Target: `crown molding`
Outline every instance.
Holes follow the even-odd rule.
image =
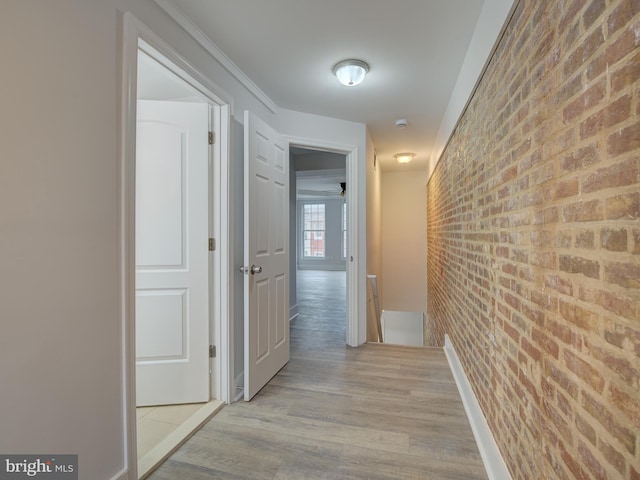
[[[170,0],[153,0],[191,36],[218,62],[234,77],[253,95],[274,114],[278,114],[278,107],[269,96],[265,93],[229,59],[201,29]]]

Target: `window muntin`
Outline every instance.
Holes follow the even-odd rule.
[[[306,258],[324,258],[326,254],[325,248],[326,210],[324,203],[316,204],[303,204],[303,256]]]
[[[346,259],[347,255],[347,205],[345,201],[342,210],[342,258]]]

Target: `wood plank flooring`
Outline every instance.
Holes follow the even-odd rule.
[[[254,479],[276,480],[297,479],[362,479],[381,480],[418,479],[461,480],[488,479],[444,353],[441,349],[391,346],[370,344],[357,348],[345,347],[345,272],[300,271],[298,278],[299,317],[291,323],[291,360],[251,402],[238,402],[224,408],[148,478],[155,480]]]

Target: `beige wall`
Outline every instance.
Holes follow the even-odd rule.
[[[381,177],[382,247],[382,276],[384,280],[384,289],[381,309],[392,310],[426,312],[427,305],[426,274],[426,251],[424,247],[426,243],[426,185],[422,172],[410,171],[384,172]]]
[[[366,170],[367,174],[366,187],[366,195],[367,213],[366,217],[367,247],[367,275],[377,275],[379,295],[383,292],[382,278],[382,222],[381,199],[382,195],[381,188],[381,169],[379,165],[374,167],[374,157],[375,153],[372,141],[367,132],[367,139]],[[367,285],[367,341],[377,341],[377,325],[374,305],[369,285]]]
[[[0,451],[7,453],[78,453],[81,468],[90,469],[95,478],[108,479],[124,467],[121,328],[118,301],[118,233],[117,38],[118,18],[115,1],[94,2],[74,1],[39,2],[4,1],[0,18],[0,59],[5,73],[0,91],[2,138],[0,145],[0,313],[2,328],[0,339],[0,426]]]

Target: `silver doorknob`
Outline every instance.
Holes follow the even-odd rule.
[[[257,273],[262,273],[262,268],[261,266],[253,265],[250,268],[250,272],[253,276],[254,275]]]

